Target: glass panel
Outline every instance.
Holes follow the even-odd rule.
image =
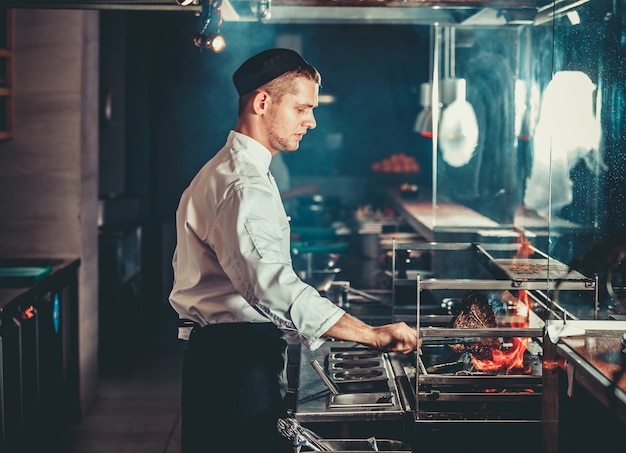
[[[551,127],[552,211],[555,219],[570,222],[568,228],[561,228],[553,220],[550,231],[551,253],[562,257],[587,276],[592,277],[597,274],[599,281],[599,318],[624,314],[623,281],[619,276],[623,271],[622,259],[626,250],[624,199],[624,91],[626,83],[625,51],[623,35],[624,23],[619,2],[594,1],[567,12],[554,20],[554,76],[549,87],[558,96],[555,113],[561,117],[559,121],[555,118]],[[584,307],[570,307],[582,316],[587,317],[593,315]],[[610,282],[613,278],[615,286],[614,291]]]
[[[623,3],[602,0],[592,2],[573,2],[559,9],[546,8],[534,23],[502,27],[433,27],[431,35],[432,56],[431,83],[427,88],[433,120],[432,125],[433,178],[432,187],[432,223],[436,240],[483,242],[525,242],[541,253],[542,264],[540,271],[547,281],[557,282],[580,276],[592,287],[597,274],[598,298],[593,290],[549,292],[572,313],[582,318],[626,316],[624,257],[626,253],[626,159],[624,150],[626,61]]]

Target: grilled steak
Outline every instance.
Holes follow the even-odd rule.
[[[495,312],[484,295],[476,292],[469,292],[463,298],[460,305],[459,310],[452,322],[451,327],[456,328],[488,328],[497,327]],[[453,344],[448,346],[456,353],[470,352],[477,358],[483,360],[488,359],[492,359],[492,350],[502,348],[501,340],[494,338],[487,337],[479,343],[467,344]]]

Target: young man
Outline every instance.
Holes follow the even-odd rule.
[[[353,341],[387,351],[413,352],[418,348],[417,331],[402,323],[371,327],[351,316],[299,279],[291,266],[289,222],[268,166],[276,153],[295,151],[306,132],[316,126],[313,110],[317,105],[321,79],[318,71],[293,50],[269,49],[249,58],[234,73],[233,80],[239,95],[239,118],[224,147],[202,168],[182,195],[177,212],[177,245],[173,260],[174,282],[170,302],[181,318],[194,323],[183,364],[182,413],[182,445],[184,453],[201,452],[231,453],[241,451],[292,452],[290,444],[277,433],[276,420],[285,416],[285,334],[293,337],[314,351],[328,338]]]

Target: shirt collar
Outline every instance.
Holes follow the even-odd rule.
[[[234,149],[243,150],[249,155],[251,159],[265,170],[268,171],[272,158],[271,152],[265,147],[257,141],[250,137],[241,133],[231,130],[228,139]]]

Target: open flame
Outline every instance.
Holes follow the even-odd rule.
[[[527,272],[531,270],[530,262],[528,261],[528,257],[534,253],[534,251],[529,241],[521,231],[518,239],[519,245],[516,255],[513,257],[511,270],[522,272]]]
[[[511,370],[524,368],[524,354],[530,341],[528,337],[511,338],[512,346],[505,349],[494,349],[492,352],[492,359],[479,359],[472,357],[473,364],[476,369],[482,371],[501,371],[510,372]],[[525,290],[520,290],[516,302],[516,312],[513,321],[509,322],[509,327],[521,328],[525,328],[529,327],[529,316],[531,309],[531,302]],[[534,253],[530,243],[523,233],[520,233],[518,250],[516,255],[513,259],[513,264],[518,266],[519,270],[523,270],[525,266],[529,266],[528,259],[529,255]]]
[[[494,349],[492,352],[492,359],[479,359],[472,357],[473,364],[476,369],[482,371],[503,371],[510,372],[511,370],[524,368],[524,354],[531,339],[527,337],[511,338],[512,346],[505,349]],[[525,290],[520,290],[519,294],[516,312],[515,320],[509,323],[511,327],[524,328],[529,326],[528,317],[531,308],[529,299]]]

